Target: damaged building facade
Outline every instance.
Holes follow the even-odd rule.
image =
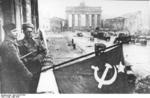
[[[129,31],[131,35],[134,35],[136,33],[142,32],[143,25],[142,20],[142,15],[141,17],[142,13],[139,11],[132,13],[128,13],[122,16],[123,18],[124,16],[125,20],[124,29],[128,31],[128,33]]]
[[[110,31],[116,31],[114,32],[119,31],[120,31],[124,30],[125,18],[121,17],[114,17],[116,18],[105,19],[103,22],[103,28],[109,28]]]
[[[0,26],[3,27],[1,26],[8,23],[12,23],[16,24],[16,27],[19,28],[17,29],[21,31],[21,25],[24,23],[30,23],[34,24],[35,28],[35,32],[37,30],[39,26],[38,11],[38,0],[0,0]]]
[[[103,21],[102,26],[104,28],[109,28],[109,30],[117,32],[115,31],[126,31],[130,34],[133,35],[141,31],[143,26],[142,22],[141,13],[139,10],[138,12],[132,13],[128,13],[119,17],[117,17],[106,19]]]
[[[50,19],[50,31],[53,32],[59,32],[57,33],[65,31],[66,27],[65,29],[66,20],[65,20],[61,18],[55,17],[51,18]]]

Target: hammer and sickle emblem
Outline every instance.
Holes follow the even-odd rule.
[[[105,67],[106,67],[103,74],[101,78],[98,77],[98,72],[99,68],[97,66],[93,66],[93,64],[91,67],[94,71],[94,75],[95,79],[99,84],[98,83],[98,88],[102,88],[103,85],[110,85],[111,84],[116,80],[117,76],[117,71],[115,66],[113,66],[115,71],[113,77],[109,80],[105,80],[107,74],[109,69],[113,68],[112,67],[110,64],[106,64]]]

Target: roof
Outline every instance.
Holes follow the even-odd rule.
[[[50,20],[62,21],[66,21],[67,20],[57,17],[52,17],[54,18],[50,18]]]
[[[77,14],[83,13],[86,14],[90,14],[88,13],[93,14],[91,13],[95,14],[93,13],[101,14],[101,10],[102,11],[100,6],[96,7],[88,6],[85,5],[85,3],[80,3],[80,5],[78,6],[66,7],[66,13],[70,13],[74,14],[72,13]]]

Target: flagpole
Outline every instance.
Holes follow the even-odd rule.
[[[95,52],[101,52],[114,47],[117,46],[121,45],[125,43],[128,43],[126,42],[123,42],[116,44],[102,49],[100,50],[95,51],[82,56],[69,60],[56,65],[50,66],[52,67],[47,68],[33,74],[37,74],[50,70],[51,69],[55,69],[55,68],[63,65],[77,60],[91,55],[95,54]]]

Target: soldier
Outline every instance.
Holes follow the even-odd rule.
[[[44,46],[39,38],[33,38],[33,33],[34,35],[33,31],[34,27],[33,24],[28,23],[24,23],[22,27],[24,35],[25,35],[24,39],[18,44],[20,44],[19,47],[20,52],[21,56],[23,56],[29,53],[33,53],[31,55],[25,58],[23,59],[25,60],[23,60],[28,69],[33,73],[35,73],[41,70],[43,63],[42,65],[42,60],[43,62],[45,55],[46,57],[46,50]],[[40,74],[35,74],[37,75],[33,75],[33,82],[32,82],[30,87],[31,87],[30,91],[31,93],[35,93],[36,91],[36,90],[38,83]]]
[[[2,64],[0,66],[1,84],[1,93],[29,93],[29,84],[31,80],[32,76],[31,72],[28,70],[20,59],[19,56],[18,45],[17,47],[16,41],[18,33],[17,29],[16,28],[15,24],[10,23],[3,26],[5,33],[5,39],[3,43],[1,44],[0,51],[0,55],[2,60]]]

